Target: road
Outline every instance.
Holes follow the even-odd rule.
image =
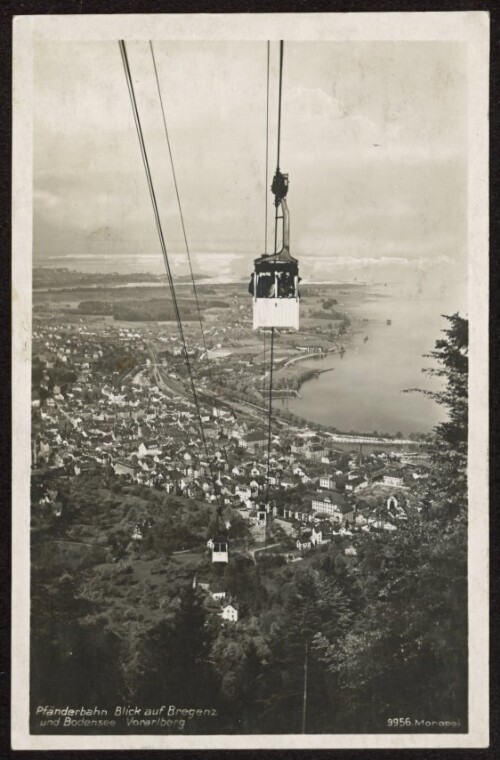
[[[255,553],[260,552],[276,547],[280,545],[280,541],[271,545],[265,546],[251,550],[247,551],[256,565]]]

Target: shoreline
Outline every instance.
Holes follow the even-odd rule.
[[[328,372],[334,371],[336,367],[330,367],[325,369],[319,370],[311,370],[314,374],[309,377],[304,378],[299,381],[299,385],[297,391],[297,395],[300,390],[304,384],[318,378],[321,375]]]

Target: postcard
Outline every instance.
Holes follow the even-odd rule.
[[[353,13],[25,16],[14,19],[13,232],[14,381],[12,746],[16,749],[431,748],[488,746],[488,128],[489,18],[486,12],[397,13]]]

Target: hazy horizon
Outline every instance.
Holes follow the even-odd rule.
[[[290,175],[291,249],[299,259],[303,281],[398,282],[407,291],[464,302],[467,278],[467,107],[466,44],[447,42],[285,42],[281,168]],[[34,171],[34,264],[82,271],[161,274],[163,266],[118,47],[110,42],[37,42],[35,52]],[[155,42],[155,51],[194,270],[224,279],[246,279],[254,259],[264,251],[264,199],[268,204],[268,251],[272,240],[273,206],[265,185],[266,44],[261,42]],[[189,273],[148,43],[130,42],[127,46],[171,263],[177,275]],[[277,43],[271,48],[269,186],[275,163]]]

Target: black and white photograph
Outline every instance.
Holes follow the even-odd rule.
[[[14,501],[15,603],[13,657],[13,744],[16,749],[255,747],[479,747],[488,745],[487,488],[487,202],[488,14],[475,13],[285,14],[238,16],[23,17],[14,24]]]

